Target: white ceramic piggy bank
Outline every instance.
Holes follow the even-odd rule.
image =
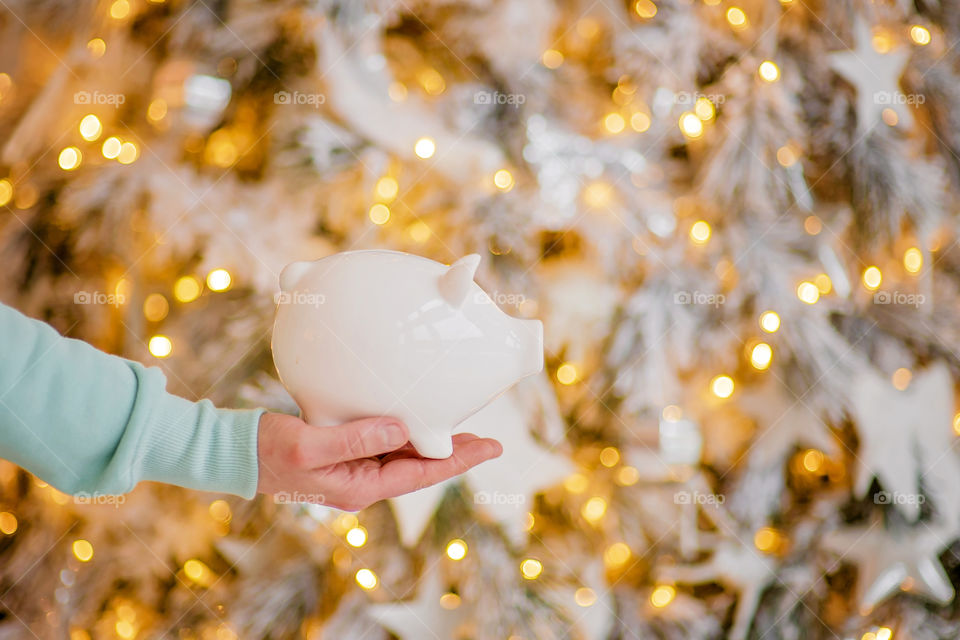
[[[543,369],[543,331],[541,321],[510,318],[473,280],[481,256],[472,253],[449,266],[422,257],[395,251],[370,250],[339,253],[316,261],[290,263],[280,275],[281,292],[272,340],[273,357],[281,380],[303,411],[303,419],[312,425],[327,426],[370,416],[394,416],[408,424],[411,444],[425,457],[444,458],[452,454],[451,432],[462,421],[519,380]]]

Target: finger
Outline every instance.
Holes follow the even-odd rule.
[[[403,458],[392,460],[383,464],[379,471],[376,487],[381,499],[404,494],[433,485],[460,474],[482,462],[502,455],[502,446],[495,439],[479,438],[470,434],[460,434],[454,438],[454,450],[452,455],[445,459]]]
[[[409,442],[402,447],[379,458],[383,464],[393,460],[403,458],[424,458],[417,451],[415,447]],[[453,443],[464,442],[477,439],[477,436],[470,434],[460,434],[453,437]]]
[[[363,419],[336,426],[304,429],[301,435],[302,462],[311,468],[319,468],[339,462],[375,456],[393,451],[408,441],[408,429],[399,420],[381,417]]]

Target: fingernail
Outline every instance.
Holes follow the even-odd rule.
[[[406,434],[402,426],[397,423],[387,423],[383,429],[384,436],[387,446],[394,446],[398,447],[406,442],[407,439]]]

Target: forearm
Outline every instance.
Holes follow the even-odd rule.
[[[249,497],[255,494],[257,481],[257,427],[262,410],[232,411],[217,409],[208,401],[193,403],[165,392],[166,380],[160,371],[101,352],[80,341],[64,338],[46,324],[28,318],[6,306],[0,305],[0,456],[15,462],[66,493],[122,493],[130,490],[141,480],[154,480],[197,489],[227,492]]]

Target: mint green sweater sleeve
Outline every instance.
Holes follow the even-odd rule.
[[[130,491],[141,480],[157,481],[195,489],[230,493],[250,498],[256,493],[258,471],[257,438],[259,420],[263,410],[232,411],[215,408],[209,400],[192,402],[168,393],[162,371],[101,352],[84,342],[62,337],[48,325],[29,318],[0,303],[0,457],[16,463],[62,491],[73,494],[118,494]]]

